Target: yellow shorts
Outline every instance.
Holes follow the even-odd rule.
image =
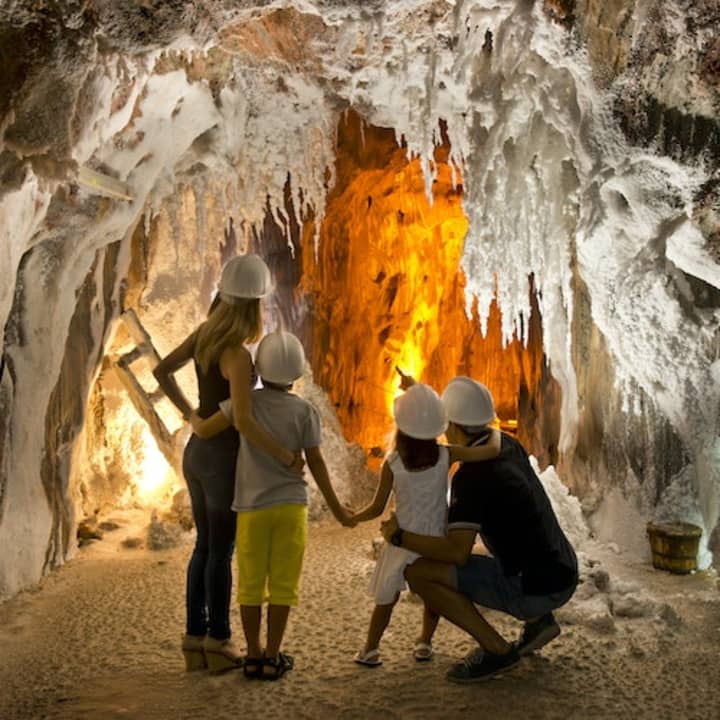
[[[299,504],[286,504],[250,511],[240,512],[237,516],[236,553],[238,572],[238,590],[237,597],[239,604],[249,606],[261,605],[265,601],[275,605],[296,606],[298,602],[300,578],[307,535],[307,506]]]

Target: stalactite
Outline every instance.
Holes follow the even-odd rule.
[[[544,464],[557,461],[559,410],[556,400],[544,406],[544,398],[559,394],[545,366],[539,305],[531,300],[530,330],[525,343],[515,338],[506,346],[501,329],[501,312],[496,304],[491,305],[485,333],[481,335],[476,305],[466,316],[465,278],[459,265],[467,223],[461,203],[462,187],[451,175],[447,146],[438,147],[434,158],[433,205],[426,201],[424,177],[418,160],[408,161],[403,148],[396,147],[393,131],[368,125],[352,112],[341,121],[338,131],[337,183],[327,202],[327,210],[321,228],[318,262],[305,253],[302,286],[312,297],[312,363],[318,380],[335,403],[347,437],[371,450],[383,446],[391,423],[391,403],[397,384],[395,365],[440,389],[456,374],[467,374],[486,382],[493,390],[500,419],[518,421],[520,393],[526,420],[520,417],[520,433]],[[549,411],[544,424],[538,419]]]

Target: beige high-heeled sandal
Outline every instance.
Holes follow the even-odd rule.
[[[205,655],[204,646],[205,636],[200,636],[184,635],[182,639],[182,644],[181,646],[185,661],[186,671],[205,670],[208,666]]]
[[[230,670],[242,668],[243,662],[243,658],[241,654],[235,647],[230,639],[222,640],[218,640],[209,636],[205,638],[204,647],[204,651],[205,657],[209,671],[213,674],[219,674]]]

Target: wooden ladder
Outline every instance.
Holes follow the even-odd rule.
[[[179,473],[181,466],[181,449],[177,441],[177,435],[170,432],[155,408],[155,404],[166,396],[159,387],[149,394],[142,386],[130,366],[141,357],[147,358],[153,370],[161,359],[149,336],[133,309],[128,309],[120,316],[136,345],[132,350],[122,355],[117,355],[111,358],[111,365],[120,381],[128,393],[130,399],[140,416],[147,424],[160,450],[172,468]]]

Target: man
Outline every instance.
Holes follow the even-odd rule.
[[[517,664],[522,656],[540,648],[559,635],[560,631],[552,612],[569,600],[577,586],[578,573],[575,553],[560,527],[549,500],[520,442],[503,434],[500,455],[492,461],[462,463],[452,479],[447,537],[430,537],[407,532],[400,528],[394,515],[381,526],[387,541],[423,556],[405,570],[409,585],[432,609],[474,637],[480,646],[447,672],[446,679],[461,683],[482,681]],[[487,442],[495,413],[492,397],[485,386],[467,377],[458,377],[451,381],[442,396],[450,421],[446,436],[451,444],[476,445]],[[483,618],[474,603],[507,613],[526,622],[519,642],[510,644]],[[492,556],[471,554],[478,532]]]

